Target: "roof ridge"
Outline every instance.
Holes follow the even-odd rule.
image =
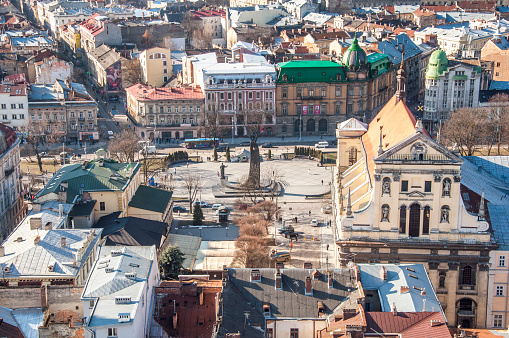
[[[410,329],[430,317],[440,312],[432,312],[425,311],[421,312],[413,312],[417,315],[415,316],[422,314],[428,314],[411,324],[407,327],[400,331],[402,332],[399,333],[402,333]]]

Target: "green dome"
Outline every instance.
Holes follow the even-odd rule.
[[[438,79],[440,75],[448,69],[448,61],[446,53],[443,50],[439,49],[432,53],[431,57],[430,57],[426,73],[426,78]]]
[[[356,36],[351,45],[345,52],[343,56],[342,61],[343,65],[347,67],[349,71],[350,70],[355,70],[355,71],[359,70],[362,66],[366,65],[367,60],[367,56],[365,51],[359,45]]]

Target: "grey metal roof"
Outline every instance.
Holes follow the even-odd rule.
[[[282,279],[282,290],[275,289],[275,277],[276,269],[259,269],[262,277],[262,282],[250,282],[251,269],[229,269],[229,280],[249,301],[258,311],[262,311],[263,302],[270,303],[272,315],[278,318],[318,318],[317,301],[324,302],[326,315],[332,313],[334,309],[350,295],[349,291],[356,288],[355,278],[350,269],[333,269],[334,287],[329,289],[325,268],[318,270],[321,274],[319,280],[312,280],[313,295],[305,295],[305,281],[307,276],[311,276],[313,269],[281,269]]]
[[[395,304],[398,311],[404,312],[441,311],[444,316],[440,303],[426,271],[422,264],[358,264],[361,274],[361,283],[364,290],[377,290],[381,301],[382,312],[388,312],[392,310],[392,305]],[[409,292],[401,293],[399,289],[403,286],[409,286]],[[383,274],[383,267],[387,272],[387,277],[384,281]],[[425,294],[420,294],[423,289]]]
[[[407,60],[418,55],[422,53],[422,49],[417,46],[408,36],[407,34],[403,33],[398,35],[390,41],[382,41],[378,43],[378,49],[384,54],[388,55],[391,62],[395,65],[399,65],[401,62],[402,50],[402,46],[404,46],[404,56],[405,60]]]
[[[178,245],[180,249],[185,255],[183,264],[183,268],[187,270],[191,270],[193,269],[201,242],[202,242],[201,237],[197,236],[182,235],[178,234],[173,234],[169,233],[163,245],[164,249],[165,248],[170,245]]]
[[[23,334],[26,338],[39,338],[38,327],[42,325],[43,321],[43,313],[41,308],[24,308],[12,309],[0,306],[0,318],[2,318],[4,322],[8,324],[19,328],[19,329]]]

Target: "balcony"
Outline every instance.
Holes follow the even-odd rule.
[[[7,177],[11,175],[14,171],[14,167],[10,168],[5,170],[5,177]]]
[[[301,97],[297,96],[298,99],[305,100],[321,100],[327,98],[321,95],[302,95]]]
[[[230,83],[222,84],[224,83],[218,84],[206,84],[204,85],[205,89],[223,89],[244,88],[261,88],[265,89],[270,88],[275,88],[277,83],[273,82],[271,83],[238,83],[232,84],[234,83],[228,84]]]
[[[81,121],[85,121],[85,118],[83,117],[79,117],[78,120]]]

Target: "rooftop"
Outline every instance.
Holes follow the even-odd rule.
[[[202,89],[199,87],[194,88],[190,87],[173,87],[153,88],[149,86],[141,84],[136,84],[126,89],[128,93],[136,97],[139,101],[164,100],[203,100],[204,96]]]
[[[43,313],[41,308],[22,308],[12,309],[0,306],[0,318],[2,318],[3,322],[0,326],[0,335],[11,338],[39,338],[38,327],[43,325]]]
[[[93,267],[85,286],[81,297],[83,301],[92,300],[97,300],[96,304],[89,318],[87,318],[89,327],[93,327],[109,325],[118,325],[118,314],[123,313],[130,314],[133,321],[138,306],[144,293],[142,292],[146,287],[152,269],[158,269],[155,265],[156,253],[154,246],[135,246],[129,247],[107,246],[102,246],[99,250],[98,257]],[[130,298],[129,303],[116,304],[115,297]],[[109,270],[113,267],[113,271]],[[148,302],[152,300],[147,299]]]
[[[129,203],[129,207],[132,207],[140,209],[147,210],[160,213],[164,213],[168,206],[171,201],[172,193],[171,191],[160,189],[153,187],[144,185],[140,185]]]
[[[22,221],[2,244],[6,253],[0,260],[1,265],[9,267],[10,272],[4,278],[13,278],[40,276],[68,276],[72,277],[77,275],[95,244],[100,238],[101,229],[96,230],[68,229],[63,228],[71,205],[52,201],[41,204],[41,211],[37,212],[32,210],[26,218]],[[58,211],[62,204],[62,214]]]
[[[67,194],[67,203],[73,203],[76,196],[80,194],[80,188],[84,191],[123,191],[128,185],[131,179],[141,167],[141,163],[121,163],[105,160],[102,162],[91,161],[84,164],[70,164],[62,166],[44,188],[37,194],[37,199],[51,193],[56,194],[63,189]]]
[[[422,53],[422,49],[419,48],[410,38],[406,33],[403,33],[398,35],[393,39],[389,41],[382,41],[378,43],[378,49],[384,54],[388,55],[390,60],[393,65],[399,65],[401,62],[403,47],[404,45],[404,56],[405,60],[412,58]]]

